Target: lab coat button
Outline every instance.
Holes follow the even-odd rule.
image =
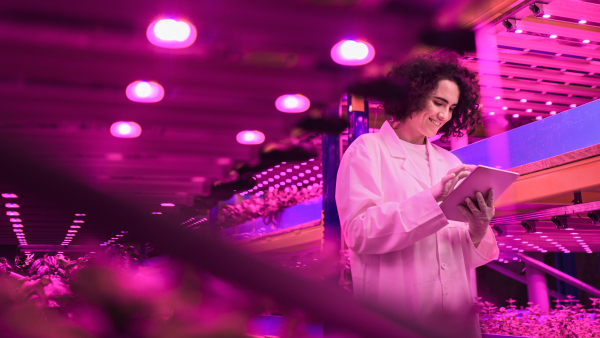
[[[441,266],[441,268],[445,270],[447,268],[447,264],[446,263],[442,263]]]

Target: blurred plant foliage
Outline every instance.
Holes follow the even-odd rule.
[[[135,248],[112,245],[103,252],[72,260],[63,255],[45,255],[36,259],[33,255],[18,254],[15,272],[4,258],[0,258],[0,337],[48,338],[115,337],[183,338],[196,337],[248,337],[247,330],[248,319],[264,312],[264,308],[273,308],[274,304],[266,298],[252,294],[214,277],[169,259],[156,259],[153,264],[139,265],[139,254]],[[301,314],[286,316],[288,337],[307,337]]]
[[[548,313],[541,312],[539,306],[529,302],[525,309],[518,309],[514,304],[516,300],[508,299],[509,306],[497,308],[492,302],[482,302],[479,296],[479,305],[481,310],[480,321],[483,333],[529,337],[552,338],[600,337],[600,307],[600,298],[592,298],[592,308],[586,309],[572,296],[567,296],[566,300],[555,300],[556,307]]]
[[[288,187],[285,189],[277,189],[267,192],[263,195],[259,196],[253,196],[247,199],[242,200],[241,203],[233,205],[224,205],[221,209],[219,222],[221,227],[226,228],[234,226],[256,218],[262,218],[265,224],[276,224],[279,216],[284,209],[310,200],[323,195],[322,185],[316,185],[301,189],[295,186]]]

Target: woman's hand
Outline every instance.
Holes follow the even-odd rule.
[[[476,192],[476,198],[479,206],[478,208],[470,198],[465,199],[468,209],[462,205],[458,206],[459,210],[463,213],[468,220],[469,226],[469,232],[473,243],[477,244],[482,240],[486,233],[490,222],[493,217],[495,212],[494,205],[494,190],[490,189],[486,200],[485,201],[481,192]]]
[[[439,183],[433,186],[430,190],[433,196],[437,202],[443,201],[454,189],[458,181],[466,177],[470,174],[470,171],[474,170],[476,166],[472,165],[465,165],[463,164],[448,171],[447,175],[441,179]]]

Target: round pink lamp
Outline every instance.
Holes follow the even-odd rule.
[[[241,144],[260,144],[264,142],[265,138],[264,134],[262,132],[255,130],[246,130],[238,133],[236,137],[237,142]]]
[[[289,113],[300,113],[306,111],[310,106],[310,102],[308,98],[300,94],[289,94],[280,96],[276,100],[275,105],[278,110],[282,112]]]
[[[123,138],[134,138],[140,136],[142,131],[140,125],[134,122],[129,121],[120,121],[112,124],[110,130],[112,135],[116,137]]]
[[[165,19],[161,19],[151,23],[148,28],[146,34],[149,41],[154,45],[165,48],[186,48],[193,44],[197,36],[196,28],[190,23],[184,20]]]
[[[375,55],[375,51],[372,45],[364,41],[346,40],[342,40],[333,46],[331,50],[331,56],[334,61],[339,64],[349,66],[356,66],[363,65],[372,61]]]
[[[145,103],[152,103],[157,102],[162,100],[164,96],[164,91],[163,87],[159,84],[155,82],[149,81],[135,81],[127,86],[126,91],[126,95],[131,101]]]

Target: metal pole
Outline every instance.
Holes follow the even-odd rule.
[[[322,152],[323,174],[323,190],[324,234],[325,241],[336,241],[339,245],[341,233],[339,217],[335,197],[337,174],[340,162],[341,154],[340,135],[322,134]],[[330,109],[326,111],[327,116],[338,117],[340,112],[338,106],[334,109]]]
[[[369,132],[369,122],[368,101],[361,97],[349,94],[348,95],[347,106],[347,110],[349,122],[348,139],[348,143],[349,145],[361,135]]]
[[[549,299],[548,290],[545,273],[532,265],[526,263],[526,278],[527,282],[528,292],[529,301],[533,303],[534,305],[538,305],[541,311],[545,312],[549,312],[550,307],[549,303]],[[538,260],[543,260],[543,253],[530,253],[530,256]]]

